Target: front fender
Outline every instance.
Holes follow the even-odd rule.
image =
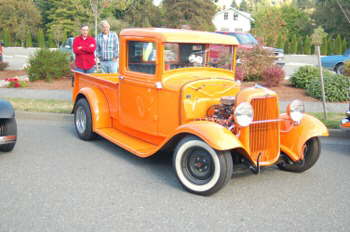
[[[110,115],[109,106],[105,96],[102,91],[101,91],[97,88],[90,88],[86,87],[79,90],[79,93],[77,94],[76,101],[79,99],[79,96],[84,96],[87,100],[89,104],[92,116],[93,132],[97,129],[108,128],[112,127],[112,124]]]
[[[287,114],[283,114],[279,117],[282,119],[281,124],[281,151],[285,153],[288,156],[294,161],[300,160],[303,156],[303,145],[311,138],[321,136],[329,136],[328,130],[323,123],[316,118],[310,115],[305,114],[300,124],[296,126],[292,122]]]
[[[15,112],[12,106],[9,102],[4,100],[0,100],[0,119],[7,119],[14,118],[15,116]]]
[[[184,124],[177,128],[174,135],[185,133],[192,134],[200,138],[207,143],[213,148],[217,150],[229,150],[237,148],[242,148],[246,150],[242,144],[236,136],[230,131],[226,128],[216,123],[208,121],[194,121]]]

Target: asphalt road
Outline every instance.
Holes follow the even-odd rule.
[[[0,154],[0,231],[137,231],[294,231],[350,231],[350,138],[328,138],[322,140],[322,155],[318,163],[310,170],[301,174],[297,174],[280,171],[276,168],[266,168],[257,176],[248,172],[235,175],[226,187],[216,194],[209,197],[204,197],[191,194],[182,189],[176,178],[166,154],[149,159],[140,159],[101,138],[92,142],[85,142],[78,139],[75,134],[72,123],[67,121],[28,120],[18,119],[19,140],[13,152]]]

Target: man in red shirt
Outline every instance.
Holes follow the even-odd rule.
[[[76,66],[75,71],[86,73],[91,73],[95,72],[95,54],[94,54],[96,47],[96,42],[94,38],[88,35],[89,31],[89,29],[87,25],[82,25],[80,29],[81,35],[76,37],[75,38],[73,42],[73,53],[74,51],[76,57],[75,60],[75,64]]]

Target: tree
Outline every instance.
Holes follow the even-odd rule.
[[[289,50],[289,53],[292,54],[297,54],[297,47],[298,43],[297,40],[297,36],[294,34],[291,39]]]
[[[343,43],[342,39],[339,34],[338,34],[335,41],[335,54],[342,54],[342,49],[343,51],[342,47],[342,43]]]
[[[266,4],[260,3],[260,4],[256,11],[254,11],[253,16],[255,20],[255,26],[253,30],[258,36],[264,38],[264,40],[271,37],[275,42],[279,34],[282,34],[283,39],[288,37],[286,35],[295,34],[299,37],[304,37],[312,32],[312,25],[310,16],[302,10],[295,7],[294,6],[284,5],[282,7],[272,6],[272,7]]]
[[[199,30],[212,31],[215,29],[212,23],[212,19],[216,12],[216,6],[212,1],[208,0],[190,0],[192,1],[184,0],[164,0],[163,3],[165,26],[173,28],[181,28],[182,25],[189,25],[192,29]]]
[[[265,8],[260,8],[255,12],[254,12],[253,16],[255,19],[255,27],[253,31],[256,35],[266,41],[270,38],[274,41],[278,40],[278,35],[281,34],[283,35],[281,36],[286,38],[287,32],[285,22],[283,18],[282,13],[279,8],[275,7],[263,7]],[[278,32],[280,33],[275,33]]]
[[[303,48],[304,44],[303,46],[303,41],[301,37],[297,37],[297,54],[304,54],[304,46]]]
[[[275,45],[276,48],[283,48],[284,44],[284,40],[282,35],[280,32],[278,36],[277,43]]]
[[[343,39],[342,49],[342,53],[344,53],[348,48],[348,46],[346,38]]]
[[[39,29],[37,35],[37,39],[38,45],[40,48],[44,48],[46,47],[45,42],[45,38],[44,33],[42,29]]]
[[[324,37],[323,40],[321,47],[321,54],[324,55],[328,55],[328,38],[326,37]]]
[[[287,40],[285,40],[284,45],[284,53],[286,54],[290,54],[289,51],[289,43],[291,43]]]
[[[82,23],[88,23],[92,21],[90,16],[89,11],[85,4],[84,4],[79,0],[50,0],[53,7],[49,10],[49,14],[48,19],[51,21],[48,25],[48,32],[54,36],[55,41],[59,43],[63,42],[56,39],[61,39],[65,37],[70,36],[77,34]],[[59,35],[60,32],[63,35]]]
[[[3,38],[2,36],[4,44],[6,47],[12,46],[11,45],[11,37],[9,32],[8,29],[4,29],[3,34]]]
[[[23,46],[28,33],[32,33],[36,31],[39,26],[41,22],[41,18],[39,10],[37,9],[32,0],[0,0],[0,28],[7,29],[10,36],[16,35],[14,36],[21,41],[21,45]]]
[[[33,47],[32,38],[32,37],[31,33],[27,33],[25,44],[25,47],[29,48],[27,47]]]
[[[311,40],[309,36],[308,35],[305,39],[304,44],[304,48],[303,53],[309,55],[307,54],[311,54]]]
[[[318,0],[316,6],[313,16],[314,20],[320,25],[322,25],[327,33],[332,35],[339,34],[343,37],[350,38],[350,23],[346,17],[350,18],[350,1],[346,0]]]
[[[152,0],[138,0],[140,1],[135,1],[132,6],[128,9],[127,14],[124,16],[124,20],[130,25],[133,27],[157,27],[161,26],[161,12],[159,8],[154,5],[153,4]]]
[[[249,11],[249,7],[246,1],[245,0],[241,0],[243,1],[241,2],[239,8],[241,11],[248,12]]]

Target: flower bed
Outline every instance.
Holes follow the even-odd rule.
[[[5,79],[0,81],[0,87],[15,88],[27,87],[28,86],[29,78],[27,77],[14,77],[10,78],[5,78]]]

